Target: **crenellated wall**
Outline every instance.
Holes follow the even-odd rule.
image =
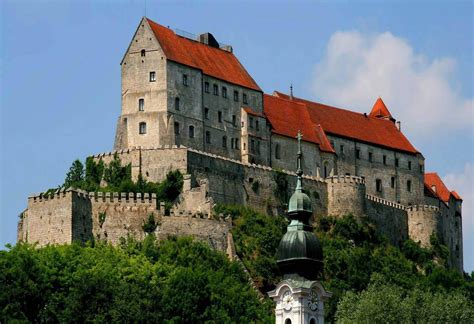
[[[420,242],[422,246],[426,247],[430,247],[430,236],[434,233],[440,235],[442,234],[442,225],[440,219],[439,208],[434,206],[424,205],[418,205],[414,206],[407,207],[408,221],[409,237],[416,242]]]
[[[355,216],[364,216],[366,209],[365,204],[366,188],[364,179],[360,177],[350,176],[333,176],[326,179],[328,195],[328,215],[333,216],[343,216],[348,214],[352,214]]]

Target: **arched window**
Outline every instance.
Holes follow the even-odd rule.
[[[280,144],[276,144],[275,149],[275,157],[276,159],[280,159]]]
[[[189,135],[189,138],[194,138],[194,126],[190,125],[189,128],[189,133],[188,131]]]
[[[310,324],[316,324],[316,320],[313,318],[310,319]]]
[[[146,134],[146,123],[144,122],[140,122],[139,125],[139,134]]]
[[[146,53],[145,49],[142,49],[141,52],[141,57],[145,57]]]
[[[179,97],[176,97],[175,100],[175,110],[178,110],[179,112],[180,108],[180,101]]]
[[[227,136],[223,136],[222,139],[222,146],[223,148],[227,148]]]
[[[292,323],[291,319],[287,318],[285,321],[285,324],[291,324]]]
[[[144,100],[145,99],[141,98],[140,97],[138,105],[139,111],[144,111]]]

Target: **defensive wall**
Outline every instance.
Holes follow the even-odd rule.
[[[143,239],[146,234],[142,226],[148,221],[149,216],[152,215],[157,225],[155,232],[156,236],[161,239],[169,236],[190,235],[206,242],[211,246],[225,252],[227,248],[227,236],[231,227],[231,221],[221,216],[213,218],[208,214],[202,213],[186,212],[179,208],[171,210],[169,215],[165,214],[164,204],[157,205],[156,194],[94,192],[88,193],[73,189],[59,191],[51,195],[40,194],[29,197],[27,210],[23,212],[18,227],[18,240],[36,243],[40,246],[44,246],[48,244],[67,244],[75,241],[84,242],[92,239],[106,241],[117,245],[121,238],[133,237],[137,239]]]
[[[74,241],[85,241],[92,238],[118,243],[121,237],[132,236],[141,240],[146,235],[142,227],[151,213],[158,225],[155,233],[159,239],[171,235],[191,235],[224,252],[228,248],[227,237],[232,225],[230,221],[214,220],[213,207],[215,203],[245,205],[270,215],[283,215],[286,202],[293,191],[296,183],[296,173],[286,170],[275,170],[266,166],[251,164],[184,147],[156,147],[151,148],[133,148],[94,156],[95,160],[102,159],[107,165],[117,153],[123,165],[132,163],[132,175],[135,181],[141,171],[149,181],[162,181],[169,171],[179,169],[184,175],[183,191],[173,207],[170,215],[166,216],[164,208],[156,199],[155,195],[127,193],[87,193],[76,190],[62,190],[50,195],[34,195],[28,198],[28,207],[19,223],[18,238],[43,245],[50,243],[68,243]],[[354,176],[333,176],[325,179],[311,176],[303,176],[305,190],[311,199],[315,217],[322,215],[340,216],[350,214],[359,217],[367,217],[376,224],[377,231],[387,236],[394,245],[410,238],[424,246],[429,246],[431,233],[436,233],[443,239],[444,228],[440,218],[439,208],[432,206],[406,206],[378,197],[366,194],[365,179]]]

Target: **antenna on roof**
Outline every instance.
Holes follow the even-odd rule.
[[[293,86],[291,82],[290,87],[290,99],[293,100]]]

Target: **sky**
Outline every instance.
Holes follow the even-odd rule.
[[[360,112],[369,112],[377,97],[381,96],[394,117],[401,122],[403,132],[425,157],[426,170],[438,172],[450,189],[456,190],[463,198],[464,269],[469,273],[474,270],[474,199],[474,114],[473,93],[474,83],[473,46],[474,32],[474,1],[198,1],[103,0],[99,1],[17,1],[2,0],[0,5],[0,247],[16,241],[16,228],[19,214],[26,208],[28,195],[61,185],[73,160],[112,150],[116,121],[120,113],[120,62],[140,20],[144,15],[161,24],[193,33],[212,32],[219,42],[232,45],[235,54],[264,91],[269,94],[276,90],[288,92],[291,83],[296,96]]]

